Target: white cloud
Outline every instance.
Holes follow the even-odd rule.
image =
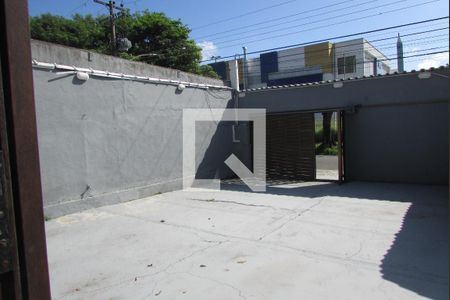
[[[201,47],[202,51],[202,60],[206,60],[211,58],[213,56],[217,56],[218,52],[218,48],[217,47],[213,42],[209,41],[203,41],[197,44],[199,45],[197,46]]]
[[[426,58],[417,65],[417,69],[427,69],[432,67],[436,67],[435,68],[440,66],[445,65],[449,62],[449,57],[448,53],[438,53],[440,54],[435,54],[430,56]]]

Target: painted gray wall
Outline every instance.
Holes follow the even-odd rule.
[[[38,61],[62,64],[73,66],[83,67],[106,71],[118,72],[126,74],[132,74],[140,76],[150,76],[199,83],[207,83],[217,85],[224,85],[223,81],[197,75],[173,69],[156,66],[152,66],[144,63],[135,62],[115,57],[100,54],[90,51],[69,47],[54,44],[36,40],[31,40],[32,58]]]
[[[345,81],[342,88],[333,88],[332,84],[313,85],[308,87],[275,89],[246,92],[245,97],[240,97],[239,106],[243,108],[266,108],[268,113],[291,111],[319,110],[333,108],[344,108],[357,105],[361,106],[355,114],[347,113],[345,117],[345,175],[348,180],[382,181],[387,182],[438,184],[448,184],[449,149],[448,114],[448,79],[434,75],[429,79],[419,79],[416,72],[411,74],[376,78],[358,81]],[[448,75],[448,69],[436,71]]]
[[[51,217],[98,206],[136,199],[157,193],[181,189],[182,149],[182,108],[215,108],[234,107],[230,91],[209,91],[189,88],[180,93],[172,86],[108,79],[91,78],[86,82],[77,81],[73,75],[58,75],[50,71],[34,70],[34,79],[43,190],[46,214]],[[335,89],[329,84],[297,88],[277,89],[249,92],[239,100],[239,108],[266,108],[268,112],[298,111],[348,107],[354,105],[361,106],[355,114],[345,114],[346,178],[352,180],[448,184],[448,80],[434,76],[426,80],[419,80],[416,73],[400,76],[384,77],[362,81],[345,81],[343,88]],[[202,123],[197,125],[196,160],[198,178],[221,178],[233,176],[230,171],[222,162],[233,152],[250,167],[250,149],[248,124],[242,122],[238,130],[239,144],[232,143],[231,123]],[[220,81],[177,71],[95,54],[90,59],[87,51],[32,41],[33,58],[39,61],[79,66],[124,73],[221,85]]]
[[[430,104],[360,108],[356,114],[347,115],[345,129],[346,139],[346,164],[348,179],[360,180],[431,184],[448,184],[448,135],[448,104],[444,103]]]
[[[91,78],[85,82],[78,81],[73,75],[58,75],[53,72],[34,69],[34,78],[43,196],[46,215],[52,217],[88,208],[130,200],[181,188],[182,168],[182,108],[223,108],[232,104],[230,91],[208,90],[188,88],[179,94],[174,86],[110,79]],[[94,68],[123,73],[154,76],[220,85],[222,82],[162,68],[130,62],[96,54],[91,64],[87,63],[86,51],[33,41],[32,46],[34,60]],[[201,165],[206,152],[211,159],[222,162],[231,151],[231,127],[223,126],[218,130],[214,122],[203,122],[196,126],[196,149],[197,165]],[[224,164],[208,165],[202,164],[202,172],[222,177]],[[211,144],[213,138],[216,142]]]

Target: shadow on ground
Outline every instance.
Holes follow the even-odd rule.
[[[391,281],[422,296],[434,299],[448,299],[449,295],[448,284],[448,250],[448,206],[443,203],[440,205],[433,205],[429,206],[423,203],[412,203],[404,218],[401,230],[397,233],[393,244],[384,257],[381,266],[381,270],[384,279]]]
[[[314,198],[327,196],[340,197],[346,197],[412,203],[404,217],[402,227],[396,235],[393,243],[384,256],[380,265],[380,271],[384,279],[392,282],[419,295],[433,299],[448,299],[449,295],[448,284],[449,274],[448,265],[448,210],[448,186],[405,185],[393,184],[388,190],[385,184],[367,183],[349,183],[341,185],[326,183],[312,183],[295,184],[291,182],[272,182],[267,188],[267,194]],[[222,183],[222,190],[239,191],[250,191],[246,186],[235,181]]]

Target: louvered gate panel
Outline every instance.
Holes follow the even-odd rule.
[[[267,146],[266,151],[267,175],[268,179],[275,180],[283,179],[284,180],[302,180],[304,181],[315,180],[316,176],[315,150],[314,127],[314,113],[294,113],[290,114],[267,115]]]

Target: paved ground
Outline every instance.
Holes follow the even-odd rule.
[[[324,155],[316,155],[316,165],[317,169],[326,170],[337,170],[338,168],[338,156]]]
[[[316,155],[316,177],[317,179],[326,180],[338,180],[338,158],[337,156],[325,155]]]
[[[448,187],[358,183],[349,183],[340,186],[328,183],[272,185],[266,193],[250,193],[240,186],[231,185],[223,192],[179,191],[66,216],[46,222],[53,299],[304,299],[412,299],[419,298],[448,299]]]

